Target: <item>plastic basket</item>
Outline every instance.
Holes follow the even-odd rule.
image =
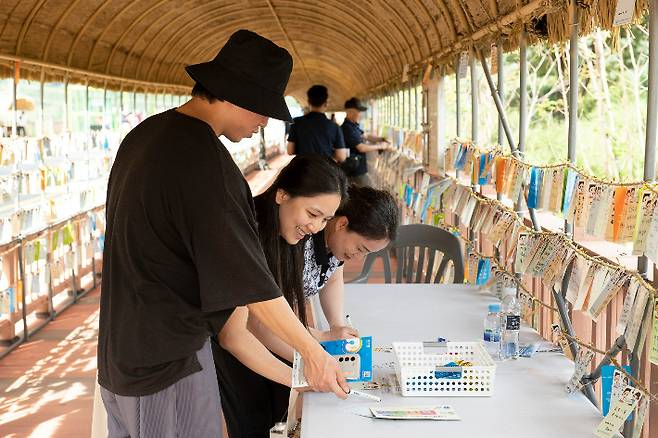
[[[447,342],[443,347],[431,347],[432,354],[428,354],[422,342],[395,342],[393,347],[396,358],[395,369],[403,396],[491,396],[493,392],[496,366],[491,357],[480,342]],[[470,362],[472,366],[443,368],[445,364],[461,360]],[[451,377],[442,377],[446,374],[451,374]]]

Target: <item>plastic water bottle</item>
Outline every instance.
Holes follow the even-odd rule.
[[[500,309],[500,304],[495,304],[490,304],[488,308],[488,313],[484,321],[484,345],[487,351],[495,361],[500,359],[501,324]]]
[[[518,359],[519,355],[519,341],[520,319],[520,304],[516,296],[516,290],[513,288],[505,288],[501,309],[501,326],[502,330],[501,341],[501,359]]]

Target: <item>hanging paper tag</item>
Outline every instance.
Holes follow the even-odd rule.
[[[614,202],[614,191],[613,187],[607,186],[603,186],[603,190],[601,196],[599,204],[599,213],[596,222],[595,232],[594,235],[602,240],[606,237],[606,233],[608,229],[608,225],[612,223],[612,217]]]
[[[589,182],[585,179],[584,179],[578,183],[577,188],[576,205],[574,211],[574,222],[576,226],[585,228],[589,214],[590,197],[589,196]]]
[[[652,323],[651,340],[650,344],[649,359],[652,364],[658,365],[658,300],[654,300],[653,304]]]
[[[564,186],[564,182],[565,172],[564,168],[559,168],[551,170],[552,183],[551,186],[551,193],[550,197],[549,206],[550,211],[557,213],[561,211],[563,203],[562,198]]]
[[[490,274],[491,266],[491,262],[489,258],[485,258],[479,260],[478,266],[477,281],[477,285],[484,285],[488,281]]]
[[[637,404],[642,395],[641,391],[632,387],[627,385],[623,389],[618,402],[614,404],[610,411],[596,429],[595,434],[597,437],[604,438],[612,438],[619,434],[620,429],[630,414]]]
[[[503,194],[504,189],[504,185],[506,176],[505,171],[508,160],[504,157],[500,156],[496,158],[496,171],[495,169],[496,177],[496,193]]]
[[[459,58],[458,73],[459,78],[463,78],[462,79],[467,77],[469,60],[469,51],[465,51],[461,53]]]
[[[643,395],[641,400],[639,403],[637,411],[637,417],[634,423],[634,426],[631,438],[640,438],[646,416],[649,406],[649,401],[650,401],[648,397]]]
[[[650,293],[648,289],[641,284],[640,287],[632,307],[624,335],[627,347],[632,351],[634,351],[642,322],[644,318],[645,310],[650,297]]]
[[[574,373],[571,378],[566,387],[566,392],[571,393],[580,389],[582,386],[581,380],[584,375],[586,371],[588,366],[596,354],[592,350],[581,348],[578,353],[577,359],[575,363],[575,368]]]
[[[530,173],[530,180],[528,192],[528,208],[536,209],[538,205],[539,194],[541,187],[541,183],[543,175],[542,169],[534,167],[532,167]]]
[[[637,208],[640,191],[638,187],[631,186],[627,188],[624,201],[622,217],[620,221],[620,228],[618,241],[623,243],[632,241],[636,223],[637,213]]]
[[[647,241],[647,235],[655,211],[657,198],[649,189],[642,191],[641,200],[639,204],[635,230],[633,250],[633,255],[641,255],[645,253]]]
[[[629,24],[632,22],[634,13],[636,0],[617,0],[614,17],[613,26],[621,26]]]
[[[598,267],[591,262],[585,261],[587,269],[583,274],[585,276],[578,278],[581,280],[580,284],[580,288],[578,289],[576,298],[573,305],[573,310],[583,310],[586,306],[594,276],[596,272]]]
[[[569,218],[569,213],[571,209],[571,205],[575,203],[574,198],[575,190],[579,179],[579,175],[572,169],[568,169],[565,188],[564,193],[564,198],[561,210],[564,216]]]
[[[543,177],[542,191],[541,192],[539,202],[539,208],[547,210],[550,206],[551,193],[552,189],[553,179],[551,172],[548,170],[544,172]]]
[[[629,284],[624,300],[623,307],[622,311],[617,323],[616,330],[616,334],[620,336],[624,334],[631,310],[633,304],[640,286],[638,280],[634,277],[632,277]]]

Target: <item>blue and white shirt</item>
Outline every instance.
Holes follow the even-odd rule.
[[[329,253],[325,244],[324,230],[310,237],[305,243],[304,250],[304,268],[303,272],[304,294],[306,298],[310,297],[318,293],[337,269],[344,264],[333,255]]]

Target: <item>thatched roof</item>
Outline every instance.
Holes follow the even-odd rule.
[[[20,76],[53,80],[88,81],[93,85],[132,90],[135,86],[153,91],[186,92],[192,84],[182,68],[186,65],[211,59],[233,31],[245,27],[267,37],[291,51],[295,65],[288,92],[304,101],[305,91],[312,83],[324,83],[330,90],[332,104],[338,104],[350,96],[379,91],[399,84],[405,65],[409,66],[410,77],[417,77],[428,63],[451,64],[455,54],[475,44],[484,47],[503,35],[506,48],[514,48],[523,24],[528,27],[533,37],[555,42],[569,39],[569,0],[300,0],[138,0],[1,0],[0,5],[0,77],[13,75],[13,59],[22,59]],[[595,26],[611,27],[616,0],[578,0],[583,7],[582,32],[588,32]],[[637,0],[636,11],[644,11],[649,0]]]

